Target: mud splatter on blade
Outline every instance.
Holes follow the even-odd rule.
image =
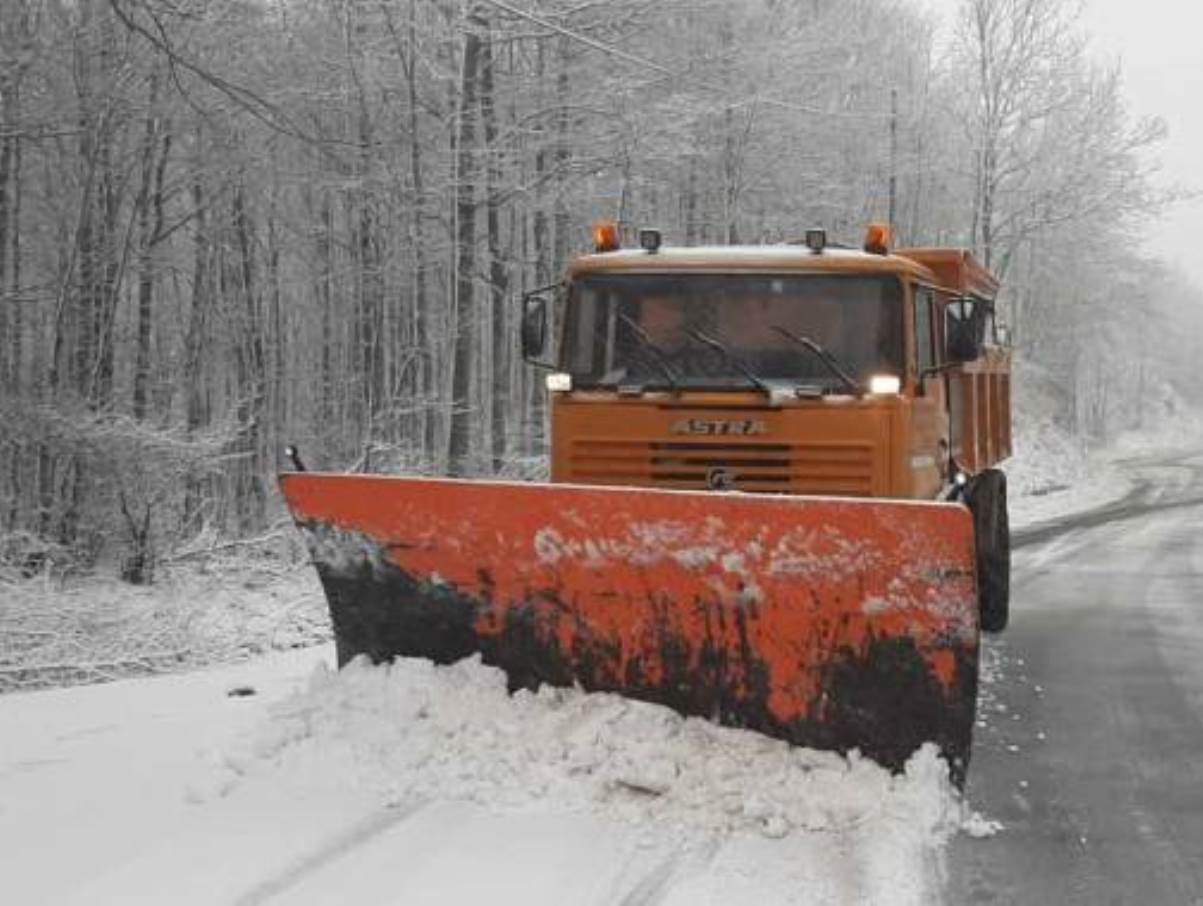
[[[616,692],[803,745],[845,751],[855,748],[896,770],[924,740],[937,742],[961,777],[968,759],[977,687],[978,626],[971,519],[961,505],[308,473],[282,475],[284,496],[308,542],[328,598],[341,663],[361,653],[376,661],[414,655],[445,663],[479,652],[485,662],[506,670],[512,688],[579,684],[587,690]]]

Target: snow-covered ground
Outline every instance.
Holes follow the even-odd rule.
[[[98,682],[183,670],[258,656],[266,652],[313,646],[331,638],[325,601],[314,571],[303,561],[299,543],[293,553],[286,548],[200,558],[160,567],[155,584],[135,588],[104,572],[81,580],[45,575],[22,582],[14,572],[0,572],[0,692]]]
[[[0,851],[5,852],[4,898],[19,903],[319,903],[340,902],[544,904],[581,903],[917,903],[926,901],[943,842],[962,825],[979,834],[991,829],[958,801],[934,752],[924,749],[898,778],[866,761],[807,751],[611,696],[557,690],[509,698],[498,672],[472,662],[441,669],[419,661],[330,672],[330,651],[316,648],[188,674],[0,698]]]
[[[245,558],[166,570],[154,588],[0,581],[0,689],[99,681],[225,662],[192,672],[0,696],[0,847],[5,901],[28,903],[317,903],[346,902],[538,904],[920,903],[929,901],[940,876],[943,845],[957,831],[984,836],[998,829],[956,796],[934,751],[918,752],[904,775],[893,777],[869,761],[804,750],[612,696],[557,689],[508,697],[499,673],[472,661],[442,669],[417,661],[332,672],[324,611],[313,570],[273,557]],[[1090,458],[1047,426],[1021,434],[1011,473],[1013,525],[1030,524],[1118,499],[1130,490],[1113,462],[1185,436],[1142,436]],[[993,662],[986,650],[986,695]]]
[[[1192,415],[1153,428],[1125,433],[1109,446],[1091,451],[1071,441],[1062,433],[1050,428],[1017,436],[1016,455],[1004,465],[1009,484],[1011,528],[1022,528],[1108,505],[1122,499],[1135,489],[1128,474],[1120,465],[1124,460],[1138,457],[1167,456],[1203,448],[1203,421]]]
[[[1127,430],[1106,445],[1091,448],[1084,440],[1071,436],[1057,420],[1064,408],[1062,385],[1038,366],[1018,358],[1015,363],[1013,426],[1014,456],[1002,465],[1008,476],[1011,527],[1024,527],[1104,506],[1125,497],[1134,488],[1119,462],[1130,457],[1168,454],[1203,448],[1203,413],[1189,407],[1168,384],[1154,387],[1145,410],[1141,413],[1145,425]]]

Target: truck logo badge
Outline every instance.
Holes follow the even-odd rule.
[[[750,419],[733,420],[691,418],[676,421],[670,427],[670,433],[677,434],[716,436],[751,436],[768,434],[766,421]]]
[[[719,467],[715,467],[708,470],[706,476],[706,484],[709,489],[717,491],[726,491],[734,489],[736,475],[728,469]]]

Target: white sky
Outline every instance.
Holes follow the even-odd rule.
[[[1203,16],[1193,0],[1084,0],[1083,29],[1089,34],[1094,51],[1101,60],[1121,60],[1129,111],[1134,116],[1160,116],[1168,125],[1169,137],[1154,151],[1153,160],[1160,163],[1160,183],[1203,192],[1203,68],[1203,46],[1200,41]],[[1148,252],[1186,270],[1198,284],[1203,285],[1203,202],[1202,198],[1181,204],[1145,227]],[[950,22],[960,0],[926,0],[928,6]]]

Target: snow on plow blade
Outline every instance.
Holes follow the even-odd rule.
[[[511,688],[578,684],[589,691],[612,691],[806,746],[844,751],[855,748],[896,771],[924,740],[938,743],[957,777],[963,777],[969,754],[977,687],[978,626],[971,519],[961,505],[370,476],[297,473],[280,476],[284,495],[307,540],[329,602],[340,664],[362,653],[376,662],[413,655],[445,664],[479,652],[484,662],[506,670]]]

